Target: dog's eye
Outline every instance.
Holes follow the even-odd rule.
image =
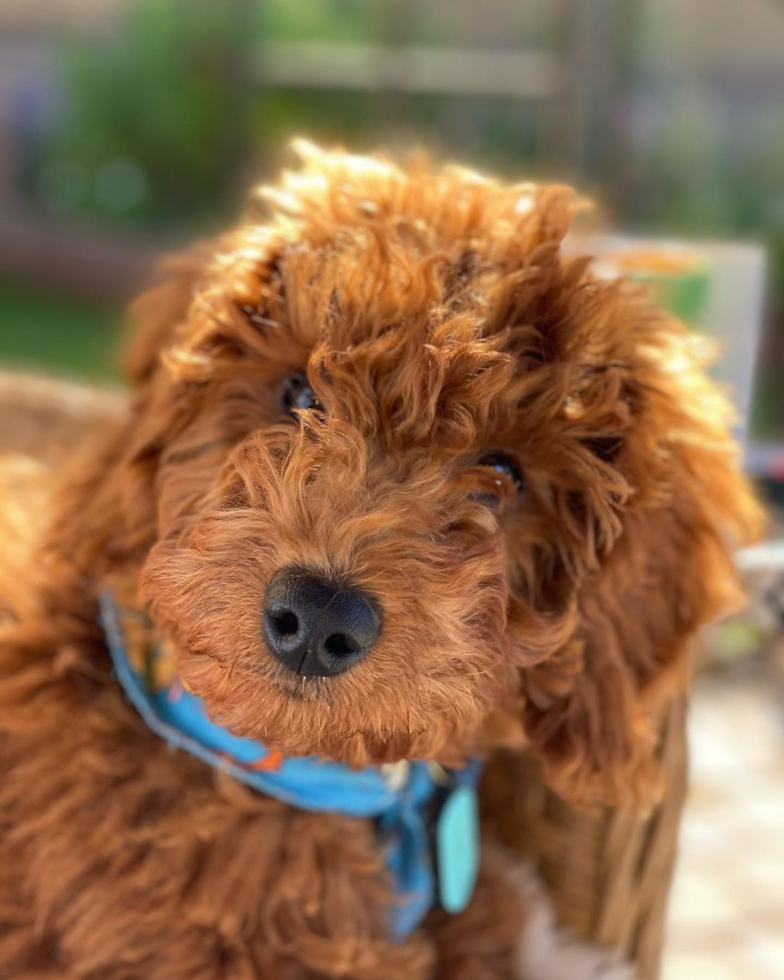
[[[303,373],[296,373],[289,378],[285,385],[282,398],[285,411],[292,416],[299,410],[311,409],[323,412],[323,408],[308,381],[307,375]]]
[[[478,461],[476,465],[491,471],[492,492],[480,494],[480,498],[488,502],[497,503],[500,497],[511,492],[521,493],[524,488],[525,484],[521,469],[517,463],[507,455],[497,452],[485,453]]]

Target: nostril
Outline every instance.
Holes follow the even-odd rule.
[[[349,637],[340,633],[334,633],[327,638],[324,644],[326,651],[330,654],[337,657],[346,656],[356,653],[359,649],[359,645]]]
[[[270,618],[275,631],[279,636],[284,637],[293,636],[298,632],[299,626],[298,618],[294,612],[286,610],[278,613],[272,614]]]

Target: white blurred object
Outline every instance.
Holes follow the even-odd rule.
[[[768,569],[784,571],[784,538],[767,541],[738,551],[736,555],[736,564],[741,571],[747,571],[751,572]]]
[[[756,365],[761,338],[765,301],[765,252],[761,246],[748,244],[720,243],[707,243],[701,246],[709,256],[710,274],[704,325],[707,333],[719,340],[721,347],[721,356],[714,368],[715,376],[729,386],[741,419],[740,434],[748,453],[747,430],[748,418],[751,408]]]
[[[756,244],[683,240],[667,238],[638,238],[622,235],[600,235],[579,243],[581,248],[596,256],[595,269],[600,276],[624,273],[623,255],[647,255],[692,260],[696,269],[705,274],[706,292],[698,329],[717,340],[720,346],[720,357],[713,369],[714,376],[729,389],[738,413],[739,421],[737,434],[746,448],[748,463],[756,454],[747,444],[748,417],[751,408],[756,364],[764,319],[766,264],[764,247]]]

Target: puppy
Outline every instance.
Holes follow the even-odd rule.
[[[68,467],[52,498],[45,539],[3,583],[5,615],[0,645],[0,977],[98,980],[341,977],[398,980],[599,975],[595,957],[560,968],[540,942],[530,956],[533,890],[489,835],[477,845],[474,806],[482,762],[509,748],[536,754],[551,786],[568,799],[591,803],[641,803],[662,791],[653,721],[658,704],[684,681],[688,640],[735,598],[730,545],[755,531],[757,508],[737,466],[726,401],[706,377],[696,340],[630,285],[593,279],[586,259],[565,257],[560,246],[578,205],[565,187],[506,186],[457,168],[434,172],[302,146],[303,167],[260,195],[267,209],[218,242],[171,265],[166,280],[136,305],[129,413]]]

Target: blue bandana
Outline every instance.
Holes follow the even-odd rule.
[[[153,647],[143,670],[136,669],[127,653],[125,617],[140,614],[119,608],[110,593],[100,596],[100,616],[116,675],[127,696],[150,729],[174,747],[187,752],[258,791],[299,809],[376,819],[398,900],[392,909],[392,931],[399,940],[409,935],[437,901],[448,913],[463,911],[473,894],[478,868],[478,828],[476,786],[482,766],[472,761],[465,769],[448,771],[432,763],[414,762],[352,770],[348,766],[315,757],[285,757],[254,740],[238,737],[209,720],[201,699],[185,690],[175,677],[161,687],[153,683],[150,667],[157,653]]]

